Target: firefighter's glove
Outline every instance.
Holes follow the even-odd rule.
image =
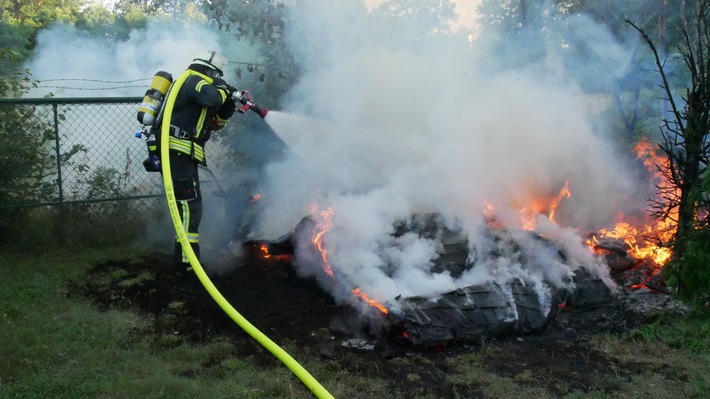
[[[211,120],[210,126],[211,130],[216,131],[221,129],[227,124],[228,120],[229,119],[222,118],[218,115],[214,115],[212,119]]]
[[[214,78],[213,81],[212,85],[216,87],[218,89],[224,92],[227,98],[231,97],[233,92],[237,89],[233,87],[228,84],[224,79],[220,78]]]

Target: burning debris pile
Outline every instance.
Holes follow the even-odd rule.
[[[493,246],[483,249],[476,248],[461,231],[454,231],[444,226],[435,214],[412,218],[413,222],[399,224],[395,236],[414,233],[420,236],[436,237],[442,242],[441,252],[434,262],[431,273],[447,273],[457,280],[465,274],[474,273],[476,265],[514,262],[522,270],[516,276],[505,279],[492,279],[433,296],[396,297],[390,306],[393,310],[388,316],[388,320],[402,338],[416,345],[438,344],[451,341],[479,342],[489,338],[521,333],[532,333],[544,330],[555,314],[554,309],[565,304],[583,308],[605,304],[612,300],[613,292],[612,287],[600,277],[578,265],[567,264],[574,272],[566,276],[560,287],[548,281],[537,280],[536,273],[524,269],[548,266],[539,263],[554,261],[564,265],[573,260],[565,254],[565,249],[554,242],[532,231],[514,232],[489,228],[486,234]],[[540,252],[545,252],[546,256],[540,256]]]
[[[264,257],[287,256],[300,277],[311,277],[340,304],[352,307],[372,332],[379,331],[416,345],[435,345],[453,341],[475,342],[507,335],[542,332],[563,313],[566,320],[575,319],[569,314],[594,313],[602,320],[610,309],[620,309],[619,316],[629,310],[643,317],[651,301],[651,308],[676,306],[644,294],[667,294],[662,269],[671,253],[662,243],[671,241],[674,231],[674,214],[663,220],[653,220],[646,214],[628,216],[618,212],[616,226],[589,233],[559,225],[556,213],[559,205],[572,196],[571,185],[566,181],[560,191],[541,195],[528,195],[499,208],[484,201],[482,216],[463,221],[440,213],[418,213],[379,228],[374,238],[372,229],[352,234],[348,229],[357,224],[346,215],[343,224],[331,207],[317,213],[315,205],[311,216],[302,219],[291,233],[276,241],[251,243]],[[637,159],[642,161],[657,186],[664,183],[653,166],[664,161],[645,140],[636,146]]]
[[[506,278],[488,278],[484,282],[466,285],[451,291],[424,296],[398,296],[381,303],[368,297],[365,287],[348,288],[350,305],[360,308],[361,316],[371,324],[371,329],[387,330],[387,334],[417,345],[435,345],[451,341],[476,342],[495,337],[543,331],[555,316],[559,307],[572,306],[578,309],[586,309],[605,305],[614,300],[615,286],[594,268],[574,263],[579,261],[578,256],[570,256],[564,246],[533,231],[510,231],[489,227],[485,234],[493,245],[477,249],[462,230],[447,227],[439,214],[416,215],[395,225],[393,238],[413,235],[438,241],[441,245],[430,267],[430,273],[449,277],[457,281],[475,281],[482,264],[513,264],[518,272]],[[296,262],[319,263],[321,285],[329,283],[335,292],[343,291],[348,282],[330,264],[321,240],[324,232],[322,223],[312,216],[302,220],[291,235],[275,242],[258,244],[259,250],[268,257],[293,249]],[[566,274],[563,281],[547,281],[539,279],[540,271],[533,270],[561,266],[573,271]],[[397,271],[392,268],[383,272],[390,277]],[[307,243],[299,241],[299,237],[310,237]],[[547,265],[540,262],[551,262],[557,265]]]

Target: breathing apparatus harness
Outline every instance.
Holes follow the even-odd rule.
[[[138,121],[143,125],[141,130],[134,135],[138,138],[143,138],[147,146],[148,152],[148,157],[143,163],[145,170],[149,172],[157,172],[161,171],[160,150],[159,145],[161,141],[154,131],[161,132],[161,123],[165,107],[164,101],[169,92],[173,91],[178,92],[187,78],[193,75],[198,75],[209,84],[215,83],[213,77],[188,68],[177,81],[173,82],[172,75],[164,71],[159,71],[155,74],[151,84],[145,94],[137,115]],[[170,125],[168,131],[170,136],[169,145],[171,150],[182,152],[189,155],[199,163],[206,165],[203,145],[209,136],[203,140],[198,140],[194,133],[183,130],[176,126]],[[225,81],[224,88],[235,102],[242,105],[235,110],[245,114],[249,109],[256,112],[261,118],[265,118],[268,112],[268,108],[262,107],[255,103],[247,90],[239,90],[235,87],[227,85]],[[222,128],[227,121],[216,116],[207,129],[214,130]],[[175,84],[179,81],[179,85]]]

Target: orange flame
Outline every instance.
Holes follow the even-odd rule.
[[[553,199],[550,205],[550,210],[548,216],[551,222],[556,223],[555,218],[555,213],[562,199],[571,197],[571,193],[569,189],[569,181],[566,181],[563,187],[557,197]]]
[[[569,188],[569,181],[566,181],[563,187],[555,197],[551,198],[543,196],[528,195],[524,200],[518,199],[514,200],[512,205],[519,210],[522,227],[526,230],[534,230],[538,224],[537,216],[542,215],[547,215],[551,222],[556,224],[555,215],[558,208],[562,200],[571,196]]]
[[[613,230],[600,229],[597,234],[600,237],[612,238],[623,240],[630,248],[629,254],[637,260],[650,260],[660,266],[665,264],[670,258],[672,254],[670,248],[660,246],[645,240],[644,236],[661,232],[663,228],[663,220],[655,225],[651,224],[638,228],[632,226],[626,222],[618,222]],[[667,231],[660,235],[667,235]],[[598,243],[596,237],[593,239]]]
[[[366,294],[362,292],[360,288],[356,288],[352,290],[352,292],[355,296],[360,298],[364,301],[371,306],[376,308],[385,314],[388,314],[388,309],[383,305],[376,301],[369,298]]]
[[[312,241],[321,254],[323,262],[323,271],[333,278],[335,277],[327,257],[328,252],[324,245],[325,233],[331,229],[333,225],[332,220],[334,213],[331,207],[329,207],[320,213],[320,219],[317,223],[314,229]]]
[[[630,255],[639,260],[649,260],[658,266],[663,266],[672,256],[671,249],[645,239],[652,236],[657,237],[660,242],[669,242],[675,234],[678,209],[673,209],[664,219],[653,221],[648,216],[641,227],[635,227],[624,220],[624,216],[620,214],[620,220],[612,230],[603,229],[598,232],[598,236],[619,239],[623,240],[631,248]],[[659,167],[667,167],[669,161],[648,141],[643,138],[634,148],[637,158],[643,161],[644,166],[652,176],[655,186],[662,190],[668,190],[672,188],[670,183],[660,171]],[[676,196],[678,193],[676,188]]]
[[[259,246],[254,246],[262,258],[271,261],[286,262],[291,261],[292,258],[290,254],[272,254],[267,243],[261,243],[257,245]]]
[[[332,218],[334,214],[333,208],[329,207],[321,212],[313,232],[312,242],[318,250],[320,252],[323,263],[323,270],[334,280],[336,280],[328,259],[328,251],[325,247],[325,235],[333,226]],[[385,314],[388,314],[388,309],[377,301],[370,299],[360,288],[356,288],[351,291],[356,297],[361,299],[371,306],[375,307]]]
[[[660,244],[671,241],[675,233],[678,210],[673,208],[668,216],[661,220],[653,220],[648,216],[640,223],[634,222],[620,213],[616,226],[612,229],[603,229],[597,232],[587,243],[593,250],[599,243],[598,238],[612,238],[622,240],[632,248],[629,252],[631,256],[639,260],[648,260],[659,266],[665,265],[672,256],[671,249]],[[539,215],[547,215],[551,222],[557,224],[557,212],[563,199],[571,197],[568,180],[557,195],[553,197],[530,194],[533,190],[525,190],[528,192],[510,202],[512,207],[518,210],[522,228],[529,230],[537,229]],[[651,175],[653,184],[663,192],[672,192],[674,188],[661,172],[662,168],[667,168],[669,161],[657,147],[647,140],[642,140],[633,148],[637,159],[642,161],[646,169]],[[492,227],[502,227],[500,221],[495,218],[493,204],[484,203],[483,216]],[[651,237],[656,237],[655,244],[647,239]]]
[[[259,250],[262,254],[263,258],[267,259],[271,257],[271,255],[269,252],[269,250],[267,244],[263,243],[262,243],[259,248]]]

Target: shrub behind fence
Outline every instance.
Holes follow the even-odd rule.
[[[0,245],[9,243],[33,245],[39,242],[44,246],[59,245],[76,245],[93,246],[118,243],[133,240],[144,230],[145,224],[162,217],[165,208],[160,174],[145,172],[142,162],[147,156],[145,143],[134,135],[141,127],[135,117],[141,98],[129,98],[35,99],[0,99],[0,207]]]

